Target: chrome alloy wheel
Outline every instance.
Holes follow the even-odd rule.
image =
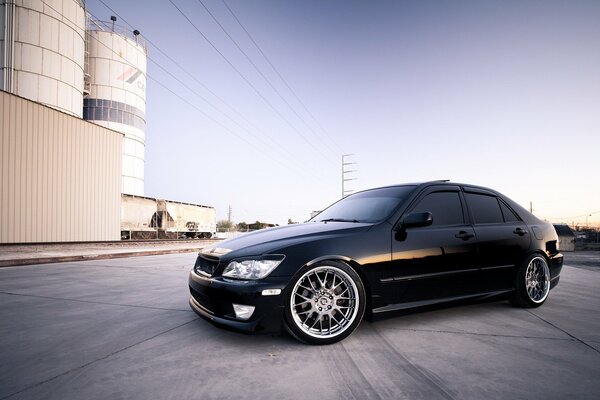
[[[328,266],[320,266],[307,272],[299,278],[293,288],[289,307],[295,324],[307,335],[317,338],[330,338],[340,335],[351,325],[358,315],[359,303],[358,289],[353,279],[344,271],[336,267]]]
[[[530,300],[537,304],[538,303],[542,303],[548,295],[550,288],[550,273],[549,268],[544,258],[537,256],[530,260],[525,272],[525,280],[526,290]]]

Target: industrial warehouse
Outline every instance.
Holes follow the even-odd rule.
[[[17,0],[0,3],[0,149],[2,160],[0,164],[0,243],[103,241],[149,237],[176,238],[182,235],[189,237],[210,237],[215,231],[215,210],[211,207],[144,197],[145,110],[146,96],[146,45],[138,31],[129,32],[117,25],[115,16],[108,22],[92,20],[86,13],[84,0],[55,0],[33,1]],[[144,206],[132,207],[133,203]]]

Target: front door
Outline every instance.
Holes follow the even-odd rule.
[[[404,215],[415,213],[430,212],[433,218],[431,226],[409,228],[394,232],[392,242],[392,266],[396,277],[388,284],[409,283],[399,302],[417,302],[449,298],[471,294],[476,286],[478,277],[477,268],[477,242],[473,227],[466,223],[464,202],[459,187],[447,187],[429,188]]]

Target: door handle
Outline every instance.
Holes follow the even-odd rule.
[[[471,234],[465,231],[460,231],[459,233],[454,236],[457,238],[459,238],[465,240],[469,240],[469,239],[474,237],[476,235],[472,234]]]
[[[515,234],[522,236],[528,233],[527,231],[519,227],[512,232]]]

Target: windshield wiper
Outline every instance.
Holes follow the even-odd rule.
[[[328,219],[324,219],[319,222],[345,222],[358,223],[359,221],[355,219],[348,219],[334,218],[330,218]]]

